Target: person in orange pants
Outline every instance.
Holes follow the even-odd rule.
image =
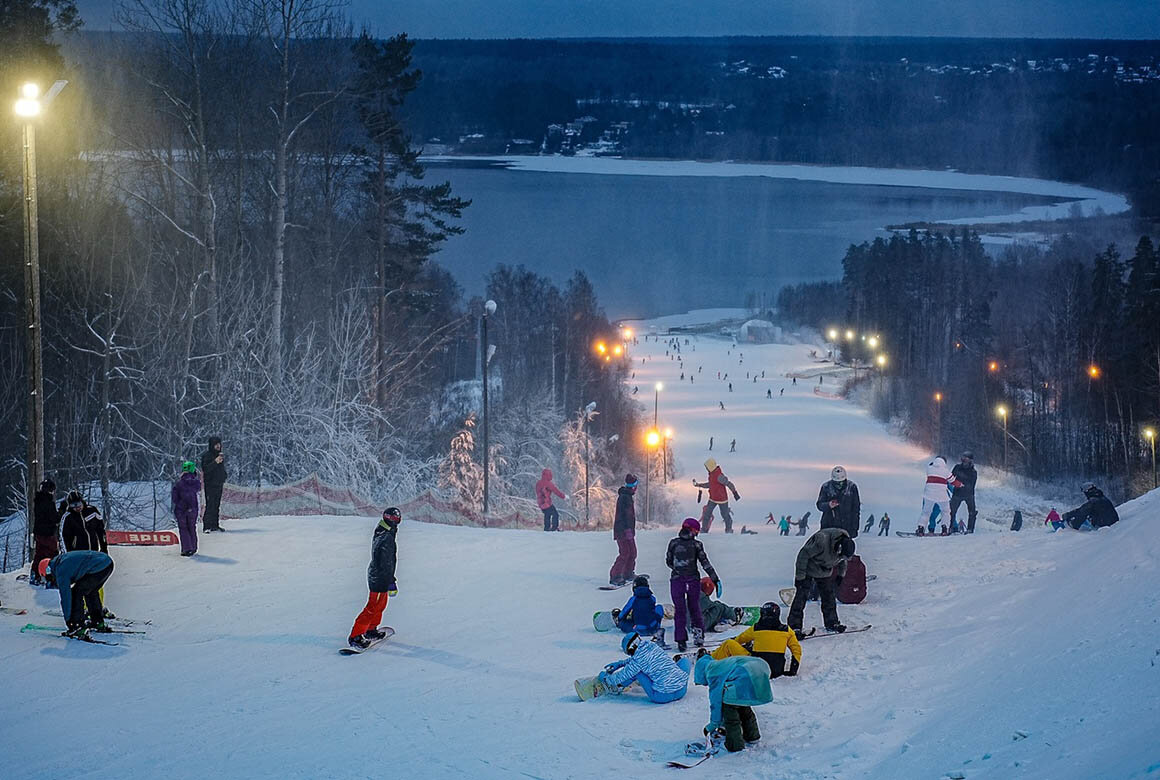
[[[762,606],[759,621],[733,639],[728,639],[711,654],[715,661],[735,656],[755,656],[765,660],[770,669],[771,678],[787,675],[796,675],[801,658],[801,647],[794,631],[780,622],[780,608],[775,602],[767,602]],[[787,648],[792,652],[792,659],[789,669],[785,668],[785,653]],[[747,644],[752,647],[752,652],[746,648]]]
[[[397,532],[402,519],[399,509],[390,507],[383,511],[381,520],[375,530],[372,541],[371,561],[368,567],[368,587],[370,592],[366,605],[355,620],[347,643],[352,647],[364,650],[374,640],[382,639],[386,634],[377,628],[389,599],[398,593],[395,575],[397,556]]]

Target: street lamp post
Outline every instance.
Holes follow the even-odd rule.
[[[1007,469],[1008,461],[1007,423],[1008,413],[1006,406],[1001,405],[997,407],[997,412],[1001,418],[1002,422],[1003,438],[1003,465],[1005,471]]]
[[[654,428],[656,428],[658,424],[659,396],[659,392],[663,389],[663,383],[658,381],[655,385],[654,408]]]
[[[488,343],[488,317],[496,311],[497,306],[494,300],[485,301],[481,322],[481,341],[480,345],[482,370],[482,422],[483,444],[483,514],[487,516],[489,509],[489,437],[488,414],[488,368],[492,351]]]
[[[645,522],[648,523],[651,517],[650,487],[651,479],[651,460],[653,448],[656,447],[659,441],[659,434],[654,428],[647,433],[646,440],[646,512]]]
[[[935,403],[935,431],[934,442],[936,451],[941,451],[941,424],[942,408],[941,403],[943,399],[943,395],[941,391],[936,391],[933,396]]]
[[[1145,438],[1149,441],[1151,452],[1153,484],[1153,489],[1157,488],[1157,473],[1156,450],[1156,433],[1152,428],[1148,428],[1143,431]]]
[[[662,456],[663,458],[663,484],[667,484],[667,463],[668,443],[674,434],[671,428],[666,428],[664,432]]]
[[[597,403],[594,401],[588,404],[582,411],[582,429],[584,437],[585,449],[585,523],[586,527],[590,527],[589,493],[590,487],[589,471],[590,467],[590,451],[588,429],[588,424],[594,416],[599,413],[596,410]]]

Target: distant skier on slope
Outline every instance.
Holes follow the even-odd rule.
[[[354,622],[348,641],[349,646],[362,650],[369,646],[373,640],[381,640],[387,635],[378,628],[381,619],[390,597],[398,595],[396,577],[397,551],[397,533],[402,519],[400,509],[393,507],[383,510],[381,519],[374,532],[372,539],[371,559],[367,573],[369,596],[366,604]]]
[[[619,694],[634,683],[641,686],[649,700],[655,703],[666,703],[682,699],[687,692],[688,678],[692,663],[688,657],[673,659],[655,642],[647,640],[638,633],[633,632],[625,636],[622,642],[622,649],[630,658],[608,664],[598,677],[611,694]]]
[[[847,479],[847,472],[843,466],[837,465],[831,470],[831,479],[821,485],[816,506],[821,513],[820,528],[843,528],[851,538],[856,538],[859,532],[860,516],[860,497],[857,485]]]
[[[797,524],[799,529],[797,535],[801,536],[806,534],[809,528],[809,519],[812,512],[808,511],[800,518]]]
[[[779,535],[784,536],[788,536],[789,534],[790,519],[788,515],[786,516],[782,516],[778,524],[779,531]]]
[[[740,500],[740,496],[734,485],[724,474],[714,458],[709,457],[704,464],[708,474],[706,482],[699,483],[694,480],[694,485],[699,488],[708,489],[708,499],[702,511],[700,523],[705,533],[709,533],[715,508],[720,507],[722,517],[725,523],[725,533],[732,533],[733,516],[728,503],[729,496],[727,491],[731,491],[735,500]]]
[[[884,512],[879,522],[879,531],[878,536],[886,535],[889,536],[890,518],[888,514]]]
[[[630,472],[625,478],[625,484],[619,488],[614,517],[614,538],[618,547],[618,554],[609,572],[609,584],[616,586],[625,584],[635,577],[635,564],[637,553],[635,542],[635,511],[634,498],[638,483],[637,477]]]
[[[559,513],[553,503],[553,495],[566,500],[567,496],[553,483],[553,472],[546,468],[542,470],[541,478],[535,485],[537,503],[543,514],[544,532],[559,531]]]
[[[171,487],[171,508],[177,522],[182,556],[187,557],[194,555],[198,550],[197,531],[197,524],[199,508],[199,497],[202,485],[198,477],[196,463],[186,460],[182,465],[182,475]]]
[[[670,592],[674,605],[675,633],[678,649],[682,652],[686,651],[690,623],[695,646],[704,646],[704,620],[701,612],[699,595],[700,581],[699,564],[715,584],[717,597],[722,596],[722,585],[705,552],[703,545],[696,537],[701,530],[699,522],[693,518],[686,518],[677,537],[670,540],[666,554],[666,565],[671,569]]]
[[[811,536],[799,551],[795,565],[795,593],[787,621],[789,626],[800,632],[802,628],[804,609],[811,587],[811,582],[816,584],[820,597],[822,614],[825,628],[830,631],[843,632],[846,627],[840,623],[836,605],[835,574],[839,585],[846,571],[847,562],[855,552],[855,542],[844,529],[831,527],[821,529]]]
[[[923,502],[919,522],[919,529],[926,525],[925,533],[934,533],[937,525],[941,521],[950,524],[950,489],[962,484],[953,475],[944,458],[937,455],[926,464],[926,481],[923,494]]]

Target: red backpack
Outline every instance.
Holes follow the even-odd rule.
[[[866,568],[859,556],[855,554],[848,560],[846,573],[836,593],[837,600],[844,604],[857,604],[863,601],[867,593],[867,577]]]

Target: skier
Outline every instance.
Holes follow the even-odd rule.
[[[735,438],[731,440],[730,451],[733,454],[736,450],[736,440]]]
[[[739,621],[739,610],[711,597],[717,587],[710,577],[703,577],[700,581],[701,595],[699,600],[704,624],[705,632],[715,631],[719,623],[727,622],[731,625],[736,625]]]
[[[208,449],[201,455],[201,469],[204,481],[206,504],[203,516],[203,533],[224,531],[220,524],[220,505],[227,473],[222,452],[222,441],[220,437],[210,436],[208,442]]]
[[[784,387],[779,390],[779,397],[784,397]]]
[[[792,385],[796,386],[796,376],[794,377],[792,377]]]
[[[696,537],[701,530],[699,522],[693,518],[686,518],[677,537],[670,540],[666,554],[666,565],[671,569],[670,592],[674,604],[675,634],[678,648],[682,653],[687,649],[688,629],[691,622],[694,644],[699,647],[703,646],[704,620],[700,607],[699,590],[700,584],[699,563],[714,583],[717,597],[721,597],[723,589],[720,580],[708,559],[702,544]]]
[[[182,465],[182,475],[171,488],[171,508],[177,522],[182,556],[187,557],[194,555],[197,551],[197,522],[199,507],[199,496],[201,489],[201,482],[196,473],[196,463],[186,460]]]
[[[687,691],[688,679],[692,662],[686,657],[672,658],[655,642],[646,640],[636,632],[626,635],[622,641],[622,649],[630,658],[608,664],[597,677],[612,694],[619,694],[634,683],[639,684],[651,702],[666,703],[682,699]]]
[[[768,390],[767,388],[767,396],[766,394],[767,399],[771,399],[772,397],[772,392],[770,387]]]
[[[535,488],[537,503],[543,514],[544,531],[559,531],[559,513],[553,503],[553,495],[565,500],[567,496],[561,492],[553,482],[553,472],[545,467],[542,471],[541,479],[536,483]]]
[[[874,525],[875,521],[875,518],[873,514],[869,515],[869,516],[865,526],[862,530],[863,533],[866,533],[870,531]]]
[[[78,550],[59,554],[50,560],[44,558],[39,565],[40,576],[59,590],[62,611],[67,627],[66,635],[74,637],[84,636],[86,632],[86,609],[88,617],[88,626],[100,632],[110,631],[103,619],[108,616],[102,605],[100,594],[103,585],[112,573],[114,566],[112,559],[104,552],[93,550]]]
[[[728,752],[737,752],[760,740],[759,725],[751,707],[772,702],[769,666],[763,659],[739,655],[716,661],[702,649],[694,668],[694,683],[709,686],[710,720],[703,732],[715,745],[723,741]]]
[[[656,637],[663,643],[664,639],[664,629],[660,627],[664,614],[663,606],[658,605],[649,583],[648,577],[642,574],[635,577],[633,584],[633,592],[622,609],[614,611],[613,616],[621,630],[626,633],[633,632]]]
[[[1054,532],[1064,527],[1064,523],[1061,518],[1055,507],[1052,507],[1045,520],[1045,525],[1050,524]]]
[[[855,553],[855,542],[843,528],[829,527],[818,531],[810,537],[799,551],[795,566],[795,593],[788,617],[787,623],[797,631],[801,632],[804,609],[811,587],[811,579],[816,585],[820,596],[822,617],[827,631],[845,632],[845,626],[841,624],[837,613],[834,574],[838,574],[838,584],[846,571],[847,560]]]
[[[388,507],[383,512],[372,538],[371,560],[367,572],[369,595],[366,604],[355,620],[348,639],[348,644],[354,648],[365,649],[375,640],[383,639],[386,635],[378,627],[390,597],[398,595],[396,577],[397,551],[397,534],[402,518],[400,510],[395,507]]]
[[[847,479],[847,474],[844,466],[838,465],[831,470],[831,479],[821,486],[816,506],[821,513],[820,528],[843,528],[852,539],[858,536],[860,521],[860,498],[857,485]]]
[[[879,531],[878,536],[889,535],[890,519],[888,513],[884,512],[879,522]]]
[[[1105,527],[1115,524],[1119,519],[1118,513],[1111,502],[1093,482],[1085,482],[1082,489],[1087,501],[1079,507],[1064,514],[1061,519],[1073,528],[1078,530],[1087,520],[1093,528]]]
[[[754,656],[762,659],[769,665],[771,679],[784,675],[796,676],[802,656],[801,646],[794,631],[780,622],[780,606],[774,602],[767,602],[762,605],[758,622],[733,639],[727,639],[711,655],[716,660],[737,656]],[[789,670],[785,669],[785,653],[788,648],[792,652]]]
[[[34,520],[33,531],[35,546],[31,564],[30,579],[31,584],[45,584],[39,573],[39,564],[41,560],[50,559],[59,554],[59,546],[58,537],[61,513],[56,506],[55,497],[56,485],[52,479],[44,479],[34,497]]]
[[[731,382],[729,383],[728,384],[728,391],[731,392],[733,391],[733,387]]]
[[[780,520],[778,525],[779,531],[779,535],[784,536],[789,536],[789,516],[782,516]]]
[[[715,438],[711,436],[709,440],[709,448],[708,446],[709,451],[712,451],[714,439]]]
[[[977,514],[975,499],[975,487],[978,475],[973,462],[973,452],[967,450],[961,454],[961,460],[952,470],[952,475],[960,484],[953,491],[950,501],[951,532],[958,532],[973,533]],[[960,505],[965,502],[968,514],[965,532],[961,525],[956,522],[956,516]]]
[[[940,518],[945,521],[949,520],[950,514],[949,504],[951,488],[960,484],[948,468],[945,459],[940,456],[936,456],[926,464],[926,483],[923,495],[922,509],[919,521],[919,527],[927,524],[927,533],[933,533]]]
[[[619,488],[614,520],[614,538],[618,547],[618,555],[610,570],[609,579],[610,585],[619,586],[633,580],[637,553],[635,542],[635,514],[634,497],[638,483],[637,477],[630,472],[625,478],[625,484]]]
[[[725,406],[723,402],[724,401],[719,401],[719,406],[721,411],[725,411]]]
[[[65,504],[68,508],[64,512],[62,524],[62,538],[66,551],[93,550],[108,553],[104,522],[97,508],[87,503],[80,492],[74,489],[68,495]]]
[[[709,458],[703,463],[708,473],[707,481],[703,483],[693,482],[697,488],[708,488],[708,499],[702,511],[700,522],[706,534],[710,531],[714,509],[719,506],[721,511],[721,515],[725,523],[725,533],[732,533],[733,516],[728,503],[729,496],[726,490],[731,491],[735,500],[740,500],[740,496],[734,485],[723,473],[722,469],[713,458]]]

